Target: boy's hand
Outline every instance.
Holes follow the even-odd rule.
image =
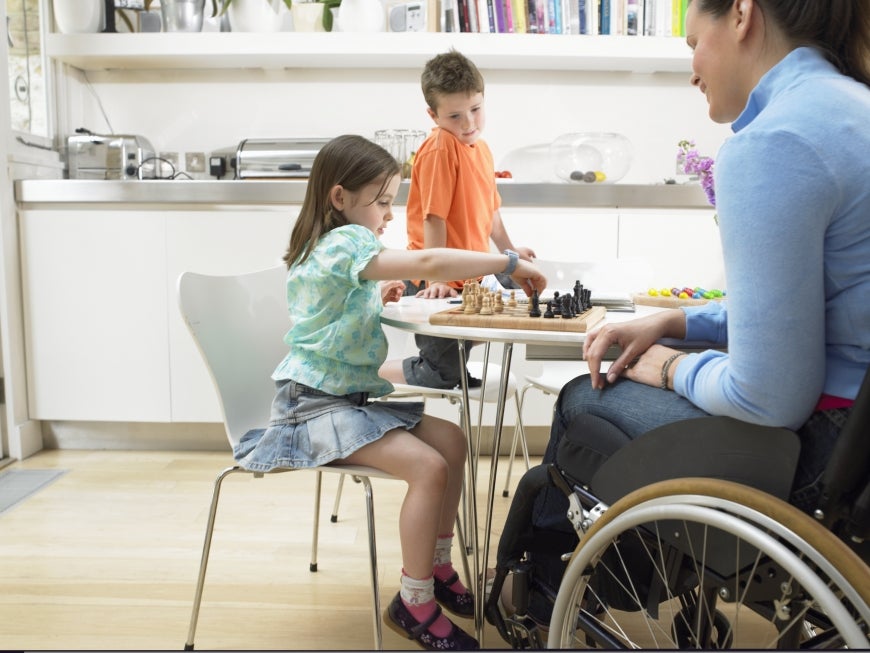
[[[393,280],[389,281],[380,281],[380,288],[383,304],[385,305],[389,302],[398,302],[403,295],[405,287],[404,281],[399,280]]]
[[[525,247],[519,247],[515,250],[521,259],[529,261],[533,261],[536,257],[537,259],[535,252],[531,248]]]
[[[451,286],[443,282],[429,282],[427,287],[417,292],[415,296],[416,298],[437,299],[458,296],[458,292]]]

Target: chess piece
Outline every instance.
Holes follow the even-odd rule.
[[[486,294],[481,299],[481,304],[480,315],[493,315],[492,300],[491,296]]]
[[[572,299],[571,295],[564,295],[561,299],[561,315],[563,319],[570,319],[574,317],[571,305]]]
[[[539,305],[539,295],[537,289],[535,289],[531,298],[530,299],[530,305],[529,316],[537,318],[537,317],[541,317],[542,314]]]
[[[495,301],[493,307],[493,311],[496,313],[503,313],[505,308],[504,303],[503,295],[499,292],[495,294]]]
[[[555,316],[561,316],[561,300],[559,291],[554,291],[553,300],[553,312]]]
[[[516,297],[515,290],[511,290],[510,293],[509,299],[507,304],[509,308],[513,309],[517,307],[517,302]]]
[[[547,303],[547,308],[543,315],[543,318],[554,318],[555,314],[553,308],[554,301],[550,299]]]

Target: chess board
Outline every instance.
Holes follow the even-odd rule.
[[[504,312],[485,315],[477,313],[465,313],[462,306],[459,306],[432,314],[429,319],[430,324],[439,325],[490,328],[537,330],[585,333],[605,317],[606,309],[601,306],[595,306],[573,318],[567,319],[559,317],[549,318],[528,316],[529,306],[525,304],[512,308],[505,305]],[[541,306],[542,313],[545,307]]]

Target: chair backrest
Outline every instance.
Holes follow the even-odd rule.
[[[261,271],[231,276],[216,276],[185,272],[178,278],[178,298],[181,314],[190,331],[207,366],[217,391],[230,444],[234,446],[249,429],[267,427],[275,388],[271,374],[289,350],[283,339],[290,325],[286,296],[286,267],[282,265]]]

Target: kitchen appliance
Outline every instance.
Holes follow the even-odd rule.
[[[230,169],[235,169],[235,179],[288,179],[308,177],[315,157],[319,151],[331,139],[325,138],[285,138],[281,139],[244,139],[236,148],[234,159],[224,150],[212,153],[209,160],[209,168],[212,175],[221,176],[228,173]],[[219,162],[222,157],[224,163]]]
[[[68,174],[70,179],[95,179],[118,180],[151,179],[157,177],[157,163],[153,146],[146,138],[138,135],[99,135],[80,128],[76,134],[68,138],[67,149],[67,158]]]

